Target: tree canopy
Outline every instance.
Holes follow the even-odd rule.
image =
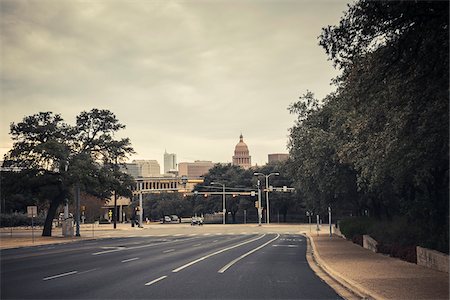
[[[132,182],[132,178],[118,171],[118,164],[123,162],[133,151],[128,138],[118,140],[114,139],[114,133],[126,127],[119,123],[115,115],[107,110],[92,109],[88,112],[83,112],[78,115],[74,126],[65,123],[60,115],[49,112],[43,112],[25,117],[22,122],[11,124],[10,133],[14,142],[13,147],[5,156],[4,166],[21,168],[20,176],[28,183],[33,183],[40,191],[47,190],[45,196],[41,194],[50,203],[44,228],[43,235],[51,235],[52,220],[55,216],[58,206],[71,197],[74,184],[80,187],[86,192],[103,199],[111,196],[111,192],[116,191],[119,195],[132,196],[129,187]],[[20,188],[15,192],[20,194]]]
[[[309,207],[323,207],[324,203],[330,203],[338,209],[357,215],[369,213],[379,218],[390,218],[400,215],[406,216],[410,223],[422,223],[420,237],[425,245],[448,251],[448,177],[449,157],[448,144],[449,130],[448,57],[449,53],[448,36],[449,3],[442,1],[358,1],[350,6],[338,25],[324,28],[319,39],[330,59],[343,73],[335,79],[337,90],[318,102],[310,92],[306,94],[290,107],[291,112],[298,115],[298,120],[291,130],[289,144],[294,175]]]

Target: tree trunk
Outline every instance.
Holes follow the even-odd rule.
[[[42,236],[51,236],[52,234],[52,227],[53,219],[54,219],[58,208],[61,203],[62,202],[61,197],[57,197],[52,200],[49,208],[47,214],[43,229]]]
[[[231,211],[232,219],[232,223],[235,224],[236,222],[236,211]]]

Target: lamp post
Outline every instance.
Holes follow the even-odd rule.
[[[225,222],[226,214],[226,210],[225,193],[225,184],[220,183],[216,182],[211,182],[211,185],[221,185],[223,188],[222,198],[223,202],[223,224],[227,223]]]
[[[254,176],[260,176],[260,175],[265,177],[266,189],[266,209],[267,207],[266,214],[266,223],[269,224],[270,222],[270,218],[269,199],[269,177],[273,175],[277,176],[281,175],[277,172],[276,172],[266,175],[262,173],[254,173]]]
[[[139,198],[139,228],[142,228],[143,226],[143,205],[142,200],[143,202],[142,195],[143,184],[142,182],[138,182]]]

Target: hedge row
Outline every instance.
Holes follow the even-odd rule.
[[[10,227],[27,226],[31,226],[32,224],[32,218],[27,217],[27,214],[21,213],[14,213],[12,214],[0,214],[0,227]],[[45,216],[41,215],[38,215],[38,216],[34,218],[34,225],[37,226],[43,226],[45,221]]]

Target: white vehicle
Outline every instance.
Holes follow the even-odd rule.
[[[203,225],[203,218],[199,217],[192,217],[191,222],[191,226],[197,225],[201,225],[199,226]]]

